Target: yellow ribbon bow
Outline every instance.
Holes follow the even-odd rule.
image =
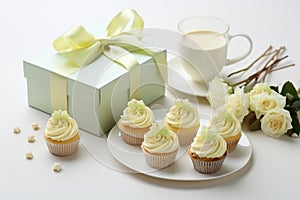
[[[166,62],[165,55],[156,54],[156,52],[146,48],[140,40],[144,26],[143,20],[134,9],[124,9],[115,16],[108,25],[106,29],[106,37],[98,39],[88,32],[80,25],[76,25],[54,41],[53,46],[58,53],[66,57],[68,61],[58,66],[54,67],[50,77],[50,86],[51,110],[55,110],[59,109],[68,110],[67,88],[67,79],[65,78],[74,73],[95,60],[102,53],[110,59],[118,63],[129,71],[130,87],[129,93],[130,97],[134,97],[139,98],[140,94],[140,84],[141,80],[140,67],[132,68],[139,65],[139,64],[135,56],[129,52],[138,50],[138,52],[147,55],[152,56],[159,70],[164,78],[166,78]],[[131,21],[131,27],[128,26]],[[124,29],[130,29],[127,31]]]
[[[140,40],[142,30],[144,26],[143,20],[134,9],[124,9],[115,16],[108,25],[106,29],[106,37],[98,39],[88,32],[80,25],[76,25],[54,41],[53,46],[57,52],[63,55],[79,67],[85,66],[94,61],[102,53],[110,59],[120,64],[128,70],[137,65],[138,63],[135,57],[129,52],[135,50],[145,50],[143,44]],[[132,20],[132,23],[128,31],[124,31]]]

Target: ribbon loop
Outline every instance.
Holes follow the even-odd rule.
[[[131,9],[124,9],[115,16],[111,21],[108,26],[106,30],[106,35],[109,37],[111,37],[119,34],[123,32],[128,25],[131,20],[133,20],[129,30],[127,31],[138,30],[142,30],[144,27],[144,22],[143,20],[138,14],[135,10]]]
[[[68,52],[73,51],[80,49],[82,49],[90,46],[95,43],[95,37],[91,34],[86,31],[81,25],[75,25],[62,36],[61,36],[54,41],[53,45],[57,52],[60,53]]]
[[[54,41],[53,46],[57,52],[65,56],[75,64],[81,67],[87,65],[95,60],[99,55],[103,53],[104,49],[110,49],[114,51],[112,52],[106,51],[105,55],[112,60],[119,63],[127,69],[134,67],[137,63],[135,56],[123,56],[125,51],[127,55],[131,51],[132,47],[137,48],[143,48],[139,39],[140,33],[144,26],[143,20],[134,9],[124,9],[113,18],[107,27],[107,37],[104,39],[97,39],[91,34],[85,30],[85,28],[80,25],[76,25],[69,30],[63,35],[58,38]],[[129,32],[124,31],[128,25],[131,20],[132,22]],[[121,47],[125,50],[120,50]],[[117,53],[121,53],[118,56]]]

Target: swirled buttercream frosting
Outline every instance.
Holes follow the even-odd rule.
[[[54,113],[52,113],[52,117],[48,120],[45,130],[45,136],[53,140],[58,141],[65,141],[70,139],[76,136],[79,132],[78,126],[75,120],[68,115],[67,111],[57,110],[59,111],[54,111]]]
[[[133,128],[143,128],[149,126],[153,123],[154,119],[154,117],[153,113],[149,107],[145,106],[144,102],[141,100],[132,99],[132,100],[128,102],[128,107],[125,108],[122,115],[121,116],[121,120],[122,124],[126,125]]]
[[[199,131],[191,144],[190,149],[191,152],[196,154],[200,157],[213,158],[220,157],[224,155],[227,149],[227,144],[224,138],[214,130],[210,129],[205,126],[204,125],[200,131]]]
[[[173,131],[169,130],[163,125],[159,123],[153,123],[150,129],[144,136],[144,140],[142,144],[142,148],[148,152],[151,153],[167,153],[172,152],[178,149],[179,148],[179,144],[178,137]]]
[[[177,99],[175,102],[175,103],[170,109],[166,116],[165,121],[174,127],[179,128],[189,128],[194,126],[198,124],[200,119],[198,111],[192,106],[188,99],[183,100],[181,99]]]
[[[221,110],[211,119],[209,126],[214,129],[225,138],[229,137],[234,136],[241,132],[241,125],[238,119],[231,113],[230,112]]]

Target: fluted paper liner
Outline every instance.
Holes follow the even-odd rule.
[[[77,151],[79,143],[80,137],[80,132],[78,131],[76,135],[72,138],[68,140],[64,141],[61,141],[53,140],[45,135],[47,134],[45,132],[44,135],[44,139],[47,145],[50,152],[51,153],[58,156],[68,156],[73,154]]]
[[[73,154],[77,151],[79,143],[79,140],[77,140],[71,143],[65,144],[58,144],[52,143],[46,140],[46,143],[50,152],[55,155],[60,156],[68,156]]]
[[[149,131],[150,127],[150,126],[142,128],[134,128],[127,126],[123,125],[119,119],[118,125],[117,123],[119,129],[121,133],[121,136],[124,142],[125,142],[128,144],[137,146],[141,145],[144,140],[144,134]]]
[[[169,129],[176,133],[178,137],[180,146],[185,146],[190,145],[193,141],[194,137],[195,137],[198,130],[200,126],[200,123],[192,127],[188,128],[178,128],[174,127],[166,121],[166,117],[164,120],[164,125]]]
[[[175,151],[167,153],[150,153],[141,147],[144,153],[145,158],[146,162],[150,167],[158,169],[164,168],[169,166],[175,162],[178,149],[175,150]]]
[[[182,129],[178,132],[176,133],[178,137],[180,146],[186,146],[190,145],[193,141],[193,140],[196,135],[198,128],[195,128],[195,130],[188,130]]]
[[[225,159],[227,155],[227,152],[225,152],[225,154],[220,157],[216,158],[201,158],[196,155],[189,150],[188,153],[193,163],[194,169],[199,172],[205,174],[209,174],[214,173],[220,170]]]

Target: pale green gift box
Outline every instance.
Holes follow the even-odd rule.
[[[102,54],[92,63],[76,72],[66,77],[60,77],[66,80],[67,108],[70,115],[77,121],[80,128],[95,135],[100,136],[110,130],[116,123],[126,106],[128,101],[132,98],[142,99],[147,105],[165,95],[165,83],[167,75],[167,68],[162,63],[158,64],[153,57],[137,53],[133,53],[140,65],[129,72],[124,68],[118,64],[112,61]],[[28,104],[32,107],[36,108],[47,113],[53,113],[53,108],[51,101],[51,74],[56,74],[55,67],[67,62],[66,58],[54,52],[54,50],[49,50],[32,57],[24,59],[23,65],[24,67],[24,74],[27,80]],[[130,74],[132,79],[138,78],[139,87],[130,98]],[[162,62],[166,64],[166,50],[156,52],[155,57],[159,57]],[[62,89],[58,87],[52,90]]]

